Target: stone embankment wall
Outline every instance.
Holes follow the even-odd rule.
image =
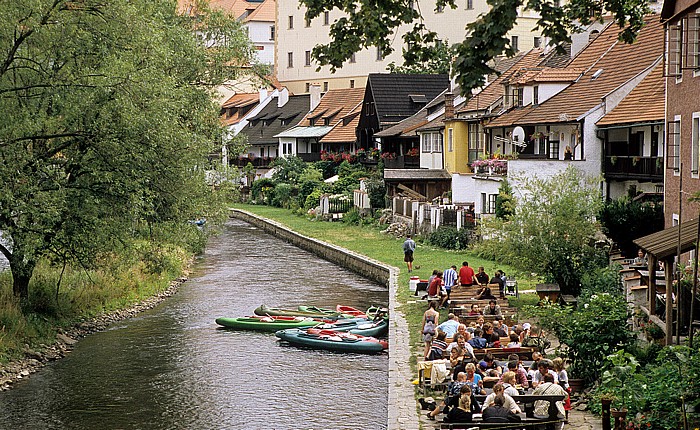
[[[409,364],[410,353],[408,325],[397,303],[398,277],[399,269],[370,259],[364,255],[302,235],[293,231],[279,223],[239,209],[231,209],[231,216],[249,223],[298,247],[313,253],[320,257],[353,271],[378,283],[387,285],[389,289],[389,349],[388,402],[388,430],[418,429],[419,425],[414,394],[415,389],[411,382],[413,377]]]

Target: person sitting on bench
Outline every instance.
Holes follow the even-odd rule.
[[[517,422],[521,421],[521,417],[503,405],[506,401],[503,394],[495,396],[492,405],[483,410],[482,417],[483,422],[488,423],[502,423]],[[510,400],[515,403],[511,398]]]
[[[536,387],[532,395],[561,395],[566,396],[563,398],[568,398],[568,393],[558,384],[554,383],[554,377],[551,373],[546,373],[543,378],[544,381]],[[549,418],[549,401],[543,400],[539,400],[534,402],[534,416],[537,418]],[[556,404],[558,415],[558,417],[563,419],[565,416],[565,409],[562,401],[557,401]]]
[[[467,423],[472,422],[472,414],[481,412],[481,408],[478,402],[475,398],[471,388],[468,384],[461,387],[459,401],[457,407],[451,408],[444,419],[444,422],[451,423]]]

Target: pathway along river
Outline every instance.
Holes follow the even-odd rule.
[[[273,334],[220,330],[213,321],[217,316],[247,316],[260,304],[293,306],[308,304],[328,307],[340,303],[363,308],[373,304],[388,304],[387,289],[282,241],[240,221],[230,221],[222,234],[212,239],[204,256],[196,262],[190,280],[181,286],[178,293],[154,309],[80,341],[73,352],[63,359],[51,364],[7,392],[0,394],[0,429],[326,429],[387,428],[388,361],[386,354],[371,356],[299,349],[278,342]]]

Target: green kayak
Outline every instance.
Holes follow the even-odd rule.
[[[269,307],[265,305],[262,305],[254,310],[254,314],[262,316],[298,316],[315,318],[332,319],[353,318],[353,316],[343,314],[337,311],[313,307],[304,307],[300,306],[299,309],[294,310]]]
[[[235,329],[275,332],[279,330],[294,328],[299,328],[312,327],[323,323],[324,322],[305,317],[294,317],[266,316],[264,317],[251,317],[229,318],[216,318],[216,323],[224,327]]]
[[[277,337],[293,345],[306,347],[316,349],[322,349],[340,352],[348,352],[369,354],[380,353],[388,347],[387,341],[381,341],[374,338],[337,331],[312,328],[306,330],[298,329],[281,330],[275,333]]]

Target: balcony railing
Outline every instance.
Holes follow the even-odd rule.
[[[390,158],[385,158],[384,161],[385,168],[390,169],[416,169],[420,168],[420,156],[411,156],[405,155],[403,156],[398,156],[392,159]]]
[[[663,179],[664,171],[664,166],[663,157],[618,156],[605,156],[605,162],[604,173],[606,177],[627,178],[635,178],[644,177],[658,179]]]
[[[297,153],[297,157],[301,158],[303,161],[308,162],[313,162],[320,161],[321,157],[320,153]]]
[[[250,162],[255,167],[267,167],[271,162],[275,160],[276,157],[257,157],[253,158],[243,157],[239,157],[230,160],[230,165],[234,165],[238,167],[244,167]]]

